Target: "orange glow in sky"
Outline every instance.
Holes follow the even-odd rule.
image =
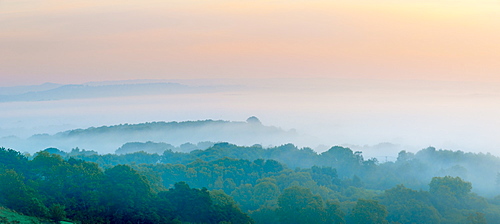
[[[191,0],[177,1],[40,1],[29,0],[25,1],[0,1],[0,85],[36,84],[44,82],[74,83],[90,81],[135,79],[253,78],[319,77],[323,78],[455,80],[462,81],[500,81],[500,2],[483,0],[447,1],[386,0],[378,1],[357,0],[317,1],[249,1],[195,1]]]

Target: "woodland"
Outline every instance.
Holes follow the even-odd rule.
[[[322,153],[317,153],[309,148],[299,148],[291,144],[265,148],[259,145],[241,146],[225,143],[214,143],[209,149],[180,152],[167,149],[160,153],[150,153],[143,151],[121,154],[99,154],[93,151],[75,148],[68,153],[55,148],[48,148],[32,155],[11,149],[0,148],[0,206],[27,215],[55,222],[64,221],[75,223],[300,223],[497,223],[500,218],[500,201],[499,182],[500,159],[490,154],[466,153],[460,151],[440,150],[430,147],[414,153],[401,151],[394,162],[380,162],[375,159],[364,159],[361,152],[355,152],[348,148],[335,146]]]

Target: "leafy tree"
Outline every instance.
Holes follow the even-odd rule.
[[[21,173],[26,173],[28,168],[27,163],[28,165],[28,158],[27,158],[19,152],[12,149],[6,149],[2,147],[0,147],[0,170],[1,170],[3,166],[3,169],[11,169],[19,171],[21,171]]]
[[[226,194],[221,190],[214,190],[210,192],[210,197],[212,201],[215,212],[217,215],[217,219],[219,222],[237,223],[248,224],[253,222],[248,215],[244,214],[236,204],[232,197]]]
[[[469,182],[463,181],[460,177],[456,177],[447,176],[443,177],[436,177],[432,178],[432,180],[429,185],[430,187],[430,193],[433,194],[439,194],[437,193],[444,191],[442,190],[449,192],[454,196],[458,198],[462,198],[466,196],[470,192],[472,188],[472,184]]]
[[[342,224],[346,223],[344,218],[345,214],[341,209],[340,211],[340,206],[339,202],[329,200],[328,202],[327,200],[325,212],[326,216],[325,219],[326,219],[326,223],[338,224]]]
[[[431,193],[434,204],[437,209],[441,212],[443,212],[453,208],[465,208],[464,200],[471,190],[472,186],[470,182],[463,181],[460,177],[454,177],[446,176],[444,177],[433,177],[429,185],[430,188],[429,191]]]
[[[319,186],[320,185],[325,186],[332,188],[336,188],[336,186],[340,184],[340,181],[337,174],[337,170],[331,167],[324,167],[312,166],[310,170],[313,180],[317,182]]]
[[[467,218],[467,224],[486,224],[487,222],[487,221],[484,214],[479,212],[474,213],[476,214],[470,214]]]
[[[403,223],[440,223],[440,219],[438,211],[432,206],[431,199],[431,195],[427,192],[413,190],[401,185],[399,185],[391,189],[385,191],[381,196],[380,202],[386,206],[388,211],[387,221]]]
[[[35,193],[33,189],[24,184],[25,178],[14,170],[8,169],[4,173],[0,173],[0,203],[10,208],[23,213],[34,216],[42,217],[46,217],[48,212],[47,208],[43,205],[37,197],[35,197]]]
[[[265,181],[258,183],[254,188],[252,194],[253,195],[252,200],[253,204],[261,206],[269,207],[273,207],[277,205],[277,200],[280,194],[280,191],[278,187],[275,183],[267,181]]]
[[[141,222],[145,219],[154,218],[154,216],[149,217],[146,214],[151,212],[147,206],[150,202],[153,195],[150,185],[145,177],[139,174],[138,172],[127,165],[118,165],[105,171],[104,183],[102,184],[103,197],[101,197],[101,205],[105,206],[107,215],[111,220],[113,222],[122,222],[126,221],[137,222]]]
[[[389,223],[386,219],[388,213],[385,207],[374,200],[370,200],[358,199],[356,204],[352,211],[352,223],[369,224],[380,224]]]
[[[213,210],[211,209],[212,203],[209,192],[204,188],[200,190],[191,188],[184,182],[179,182],[174,185],[174,188],[169,189],[169,191],[161,192],[158,194],[159,198],[166,201],[170,201],[177,219],[187,222],[196,223],[211,223]]]
[[[313,224],[318,223],[324,223],[324,215],[325,211],[323,207],[323,201],[319,195],[313,195],[309,189],[296,186],[294,186],[289,188],[285,189],[278,199],[278,208],[277,213],[279,217],[280,222],[290,224],[309,223]]]
[[[255,223],[262,224],[275,224],[280,222],[278,217],[277,215],[276,208],[262,206],[258,209],[250,212],[250,215],[255,222]]]
[[[64,220],[66,216],[65,208],[63,205],[57,204],[53,204],[49,209],[49,216],[53,221],[58,222]]]
[[[336,168],[343,177],[350,176],[356,173],[356,172],[361,166],[363,161],[363,157],[361,155],[359,151],[354,153],[351,149],[337,146],[331,148],[327,151],[321,154],[321,164],[326,166],[330,166]]]
[[[263,165],[263,171],[266,173],[274,172],[275,173],[282,171],[284,169],[282,164],[274,160],[266,160],[264,164]]]
[[[254,200],[251,199],[254,195],[254,189],[252,185],[250,184],[242,184],[234,190],[231,194],[231,195],[234,199],[234,200],[238,202],[242,210],[247,211],[256,210],[259,206],[259,204],[256,204]]]
[[[400,162],[406,162],[410,160],[414,159],[415,156],[414,153],[408,152],[405,150],[403,150],[398,153],[397,161]]]
[[[0,204],[27,214],[70,220],[81,223],[247,223],[252,221],[238,208],[238,204],[258,223],[345,223],[375,223],[482,223],[486,220],[493,224],[500,219],[500,199],[493,199],[489,201],[471,192],[472,185],[459,177],[435,177],[429,184],[428,180],[437,174],[477,174],[480,167],[490,180],[483,183],[494,188],[500,160],[490,155],[455,152],[430,148],[417,153],[401,153],[397,161],[378,164],[376,160],[364,160],[360,153],[341,147],[335,147],[319,155],[307,148],[299,149],[291,144],[265,149],[260,146],[242,147],[222,142],[207,150],[196,150],[189,153],[175,153],[167,150],[162,156],[143,152],[124,155],[99,155],[74,149],[70,154],[53,149],[36,153],[32,159],[13,150],[0,149]],[[430,191],[417,191],[412,189],[423,189],[427,183]],[[474,179],[478,175],[467,175]],[[485,163],[492,168],[485,169]],[[299,164],[303,158],[305,163]]]

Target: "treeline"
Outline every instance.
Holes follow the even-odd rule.
[[[21,154],[15,151],[3,149],[0,155],[1,182],[14,179],[19,181],[10,181],[20,195],[14,198],[31,198],[24,201],[25,206],[17,206],[9,192],[10,187],[0,187],[0,204],[23,212],[95,223],[121,223],[127,221],[142,223],[154,222],[215,223],[225,222],[238,223],[252,222],[259,223],[484,223],[496,223],[500,218],[500,200],[496,198],[485,199],[471,192],[472,184],[462,178],[446,174],[450,169],[436,170],[444,174],[422,181],[435,167],[422,158],[432,156],[434,164],[446,159],[442,165],[454,167],[459,161],[463,166],[451,171],[463,171],[469,162],[478,161],[495,169],[498,159],[490,155],[446,151],[429,148],[416,153],[401,152],[397,161],[379,164],[375,159],[365,160],[360,152],[341,147],[334,147],[320,155],[307,148],[299,149],[291,144],[265,149],[259,146],[243,147],[221,142],[206,150],[196,150],[189,153],[180,153],[167,150],[161,155],[141,152],[123,155],[99,155],[91,151],[75,149],[67,153],[54,149],[48,149],[33,156]],[[207,218],[193,220],[199,216]]]
[[[154,153],[150,154],[142,152],[132,153],[124,155],[117,155],[113,154],[99,155],[95,152],[76,149],[67,153],[55,149],[52,153],[58,153],[64,156],[69,156],[95,162],[104,167],[120,164],[142,163],[153,164],[159,163],[182,164],[186,165],[197,160],[210,161],[227,157],[252,161],[260,159],[269,159],[278,161],[291,169],[299,168],[304,169],[315,166],[322,167],[331,167],[335,169],[340,179],[362,179],[362,187],[379,190],[385,190],[401,184],[413,189],[428,189],[429,180],[437,176],[457,176],[474,184],[474,192],[487,197],[493,197],[500,194],[500,158],[489,154],[477,153],[465,153],[461,151],[439,150],[432,147],[421,150],[416,153],[401,151],[398,156],[397,161],[381,163],[373,158],[365,159],[361,152],[338,146],[335,146],[324,152],[319,154],[310,148],[299,148],[290,144],[267,148],[257,145],[247,147],[224,143],[218,143],[205,150],[194,150],[188,153],[176,151],[169,148],[159,148],[163,144],[147,143],[130,143],[121,148],[134,148],[135,152],[142,147],[149,150],[154,146]],[[204,142],[203,145],[209,145],[209,142]]]
[[[251,119],[245,122],[241,121],[207,120],[176,122],[152,122],[136,124],[124,124],[108,126],[92,127],[85,129],[79,129],[69,130],[51,135],[47,134],[36,134],[26,139],[18,138],[14,136],[7,138],[0,139],[3,147],[7,147],[14,148],[21,151],[27,151],[32,152],[50,147],[55,147],[63,150],[68,151],[77,146],[82,148],[95,150],[101,153],[111,153],[121,146],[129,142],[146,142],[148,141],[169,143],[178,146],[187,142],[206,142],[204,141],[216,142],[227,141],[242,145],[249,145],[259,142],[266,145],[270,144],[275,145],[284,142],[292,142],[300,140],[301,137],[294,131],[286,131],[276,127],[264,125],[257,121]],[[191,147],[184,147],[180,150],[189,149]],[[122,153],[128,153],[126,148]]]
[[[232,199],[222,191],[209,191],[205,188],[196,189],[183,182],[176,183],[168,190],[160,186],[153,186],[147,177],[128,165],[118,165],[104,170],[94,163],[71,158],[64,160],[61,156],[44,152],[40,152],[30,159],[16,151],[0,148],[0,205],[31,216],[48,218],[55,221],[68,220],[80,223],[253,223],[252,219],[240,210]]]

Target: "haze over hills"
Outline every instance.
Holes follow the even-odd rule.
[[[35,86],[0,87],[0,108],[0,138],[27,138],[33,135],[46,133],[50,135],[69,130],[82,128],[145,123],[153,121],[192,121],[208,119],[238,121],[255,114],[267,125],[284,128],[284,130],[295,129],[301,134],[314,137],[314,141],[291,142],[301,147],[312,147],[316,149],[318,145],[325,145],[319,153],[334,145],[348,146],[382,160],[395,158],[400,150],[414,151],[431,146],[444,149],[453,149],[471,152],[490,152],[497,155],[498,135],[495,131],[500,121],[497,115],[500,110],[495,106],[500,97],[497,92],[498,83],[463,82],[451,81],[387,80],[325,79],[288,78],[284,79],[270,78],[266,79],[170,79],[116,80],[70,84],[46,84]],[[380,147],[376,145],[385,142],[397,145]]]
[[[0,96],[8,96],[24,94],[30,92],[46,91],[60,87],[63,84],[52,83],[49,82],[38,85],[17,86],[1,87],[0,88]]]
[[[475,224],[500,223],[500,28],[500,3],[492,0],[383,1],[351,0],[321,1],[100,1],[96,0],[48,1],[0,1],[0,223],[149,224],[278,224],[396,224]]]
[[[271,145],[278,145],[296,141],[303,137],[293,130],[287,131],[276,127],[263,125],[257,118],[253,117],[244,122],[216,120],[173,122],[155,122],[135,124],[124,124],[109,126],[93,127],[85,129],[77,129],[60,132],[54,135],[44,134],[38,134],[25,139],[14,137],[6,137],[2,138],[3,146],[14,148],[18,150],[32,152],[44,149],[50,147],[54,147],[65,151],[69,151],[76,147],[84,149],[97,151],[100,153],[111,153],[126,143],[133,142],[163,142],[178,146],[185,143],[214,142],[229,142],[242,145],[246,145],[261,144],[266,146]]]
[[[120,82],[91,82],[83,84],[78,84],[64,85],[52,83],[47,83],[39,85],[29,86],[5,87],[0,87],[0,102],[33,101],[44,101],[53,100],[74,99],[94,98],[117,97],[136,96],[149,95],[182,94],[211,93],[231,90],[235,86],[190,86],[177,83],[166,82],[159,80],[155,81],[151,80],[132,80]]]

